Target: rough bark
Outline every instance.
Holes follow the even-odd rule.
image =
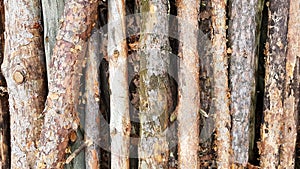
[[[190,0],[182,0],[177,2],[179,22],[179,26],[178,29],[180,33],[179,36],[179,47],[178,51],[179,61],[178,84],[178,118],[177,116],[178,124],[178,168],[183,169],[187,168],[192,169],[196,169],[200,167],[200,164],[198,156],[199,146],[199,138],[200,102],[199,69],[199,57],[197,48],[198,28],[198,20],[197,20],[200,1],[198,0],[194,1]]]
[[[97,17],[98,0],[82,0],[74,1],[68,0],[65,5],[62,24],[58,33],[56,42],[51,59],[49,76],[51,80],[48,82],[49,86],[49,91],[44,112],[44,124],[39,142],[39,148],[36,155],[38,158],[35,168],[62,168],[64,163],[65,150],[68,144],[69,136],[70,131],[76,131],[79,124],[79,120],[77,110],[80,81],[80,77],[82,74],[82,68],[84,65],[84,59],[88,38],[92,29],[95,25],[95,21]]]
[[[125,169],[129,168],[129,149],[130,133],[131,125],[130,127],[129,106],[128,80],[127,59],[127,51],[125,17],[126,14],[125,9],[125,0],[109,0],[108,3],[108,46],[109,70],[109,81],[111,94],[110,99],[110,105],[111,113],[110,126],[111,148],[111,168],[116,169]]]
[[[10,142],[9,123],[9,112],[8,97],[6,80],[5,80],[3,75],[1,71],[0,72],[0,167],[1,169],[5,169],[10,167]],[[3,1],[1,0],[0,3],[0,65],[1,65],[3,61],[4,51],[4,22],[5,18],[4,13],[4,8]]]
[[[64,0],[58,1],[59,0],[52,1],[46,0],[42,0],[43,13],[44,37],[45,54],[46,60],[47,73],[48,81],[50,81],[50,75],[49,77],[50,69],[50,63],[51,57],[53,53],[53,49],[56,41],[57,32],[62,22],[60,22],[61,17],[63,12],[64,6],[65,1]],[[66,165],[65,169],[72,168],[83,168],[81,167],[85,164],[84,153],[83,151],[77,155],[71,162],[70,164]],[[77,150],[78,146],[81,145],[83,136],[79,128],[76,133],[76,135],[74,131],[74,136],[77,135],[76,140],[71,141],[70,148],[70,154],[71,152],[72,151]],[[83,121],[84,123],[84,107],[83,105],[79,103],[77,110],[78,110],[81,124]],[[81,92],[84,87],[84,85],[80,86],[80,88]],[[78,99],[82,99],[81,97]]]
[[[85,90],[86,103],[85,110],[85,140],[92,140],[94,144],[86,148],[85,155],[85,163],[86,169],[98,169],[100,165],[100,149],[99,144],[96,143],[100,141],[100,132],[101,128],[100,123],[100,118],[101,114],[100,109],[100,82],[99,78],[100,78],[99,74],[100,58],[100,52],[99,48],[100,44],[100,38],[99,34],[96,29],[95,31],[89,40],[87,54],[87,65],[85,77],[85,83],[86,81]]]
[[[169,152],[166,131],[168,123],[168,115],[171,101],[169,99],[168,94],[169,82],[168,75],[169,55],[170,49],[168,37],[168,28],[167,5],[164,1],[160,0],[156,1],[152,0],[140,1],[140,11],[142,13],[141,26],[140,43],[139,56],[140,54],[139,91],[140,104],[139,106],[140,130],[140,141],[138,149],[139,159],[139,168],[168,168],[168,164]]]
[[[279,154],[281,134],[282,133],[281,128],[282,124],[280,123],[284,113],[284,90],[286,57],[287,45],[287,32],[288,24],[287,26],[289,4],[285,1],[281,0],[269,1],[269,13],[268,26],[268,38],[266,44],[265,55],[266,53],[265,72],[265,87],[264,104],[263,123],[261,127],[261,141],[259,145],[260,157],[260,166],[263,168],[278,168],[279,162]]]
[[[215,143],[215,124],[214,120],[215,120],[212,96],[213,92],[213,63],[213,59],[211,47],[212,47],[210,38],[212,37],[212,31],[213,33],[212,24],[212,4],[211,0],[201,0],[199,18],[198,17],[199,27],[199,31],[205,35],[199,37],[202,37],[198,39],[198,46],[201,46],[203,51],[199,52],[200,60],[200,102],[200,106],[202,110],[208,113],[208,118],[201,118],[200,123],[200,147],[199,154],[200,162],[201,167],[210,166],[213,162],[215,165],[216,153],[213,148]]]
[[[231,118],[229,110],[229,100],[230,98],[228,84],[228,62],[226,42],[226,1],[212,0],[212,38],[213,60],[212,62],[213,66],[213,99],[214,97],[213,105],[215,113],[216,136],[217,162],[217,166],[220,168],[230,168],[231,158],[230,128],[231,126]]]
[[[59,21],[61,18],[63,12],[65,0],[41,0],[42,6],[43,17],[44,43],[46,61],[47,75],[49,81],[49,77],[50,63],[51,57],[53,53],[53,49],[55,45],[56,41],[56,38],[60,23]]]
[[[254,103],[255,105],[255,73],[257,65],[257,45],[258,41],[257,34],[259,4],[258,0],[242,1],[244,0],[233,0],[229,2],[229,46],[228,50],[231,54],[230,59],[230,66],[229,73],[231,94],[230,103],[230,109],[232,118],[231,135],[232,140],[231,144],[233,152],[233,162],[246,166],[248,159],[248,154],[250,138],[250,117],[254,112],[255,108]]]
[[[290,5],[289,12],[287,42],[288,40],[286,61],[285,70],[285,80],[283,98],[284,96],[283,107],[283,117],[281,122],[283,126],[282,127],[282,135],[279,163],[280,161],[280,168],[294,169],[295,163],[295,152],[297,133],[297,119],[299,115],[300,109],[299,103],[300,95],[300,59],[300,35],[299,31],[300,25],[299,23],[300,19],[300,8],[299,1],[290,1]]]
[[[11,153],[11,160],[12,168],[29,168],[33,167],[35,159],[34,150],[35,152],[42,124],[42,112],[44,108],[44,103],[46,96],[46,88],[45,63],[42,42],[41,7],[38,0],[29,1],[27,0],[18,0],[14,1],[4,1],[5,11],[5,27],[6,33],[4,59],[2,66],[2,70],[7,82],[9,96],[10,112]]]

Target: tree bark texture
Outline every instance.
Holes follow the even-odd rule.
[[[284,112],[284,90],[286,67],[287,36],[289,5],[286,1],[279,0],[269,1],[269,6],[268,13],[269,17],[268,22],[268,38],[266,44],[265,55],[266,53],[265,74],[265,89],[264,104],[263,123],[261,127],[261,141],[259,145],[260,153],[260,166],[263,168],[277,168],[279,165],[280,141],[282,134],[281,128],[282,124],[281,120],[283,116]]]
[[[179,22],[178,31],[179,29],[179,49],[178,54],[179,58],[178,87],[178,94],[179,98],[178,103],[178,151],[179,155],[178,160],[178,168],[183,169],[187,168],[194,169],[200,168],[200,164],[198,156],[199,146],[199,141],[200,99],[199,72],[199,57],[197,48],[198,28],[198,23],[197,19],[199,10],[200,1],[182,0],[177,2]]]
[[[10,167],[10,142],[9,123],[9,108],[8,99],[7,86],[6,81],[2,73],[2,71],[0,71],[0,167],[1,169],[5,169]],[[2,0],[0,2],[0,65],[2,64],[4,55],[4,30],[5,28],[4,23],[5,19],[4,10],[4,5]]]
[[[250,125],[250,117],[252,113],[254,113],[255,108],[254,104],[255,104],[254,98],[255,94],[255,73],[257,65],[257,46],[258,40],[257,36],[258,34],[257,29],[258,23],[257,22],[259,8],[259,4],[258,0],[242,1],[244,0],[233,0],[229,2],[229,42],[231,54],[230,59],[229,77],[231,93],[230,98],[230,108],[232,120],[231,133],[231,145],[233,152],[233,162],[245,166],[248,161],[248,154],[250,138],[250,133],[249,129]]]
[[[85,163],[86,169],[98,169],[100,165],[100,148],[99,146],[101,126],[100,123],[101,116],[100,107],[100,74],[99,70],[100,64],[100,51],[99,47],[101,42],[100,43],[100,38],[99,33],[96,28],[95,31],[92,35],[89,40],[87,54],[87,66],[85,76],[86,81],[85,90],[86,103],[85,110],[85,140],[93,140],[93,145],[87,147],[85,153]]]
[[[109,72],[109,81],[111,94],[110,99],[110,105],[111,113],[110,126],[111,148],[111,168],[116,169],[124,169],[129,168],[129,153],[130,137],[130,133],[131,125],[130,127],[129,106],[129,92],[128,81],[127,58],[127,49],[126,36],[125,15],[126,15],[125,8],[125,0],[110,0],[108,3],[109,12],[108,10],[108,44]]]
[[[2,70],[7,82],[9,97],[10,113],[11,155],[11,160],[12,168],[32,168],[35,160],[35,152],[43,120],[42,116],[42,112],[44,108],[44,103],[46,96],[46,77],[44,56],[42,38],[41,6],[38,0],[29,1],[27,0],[18,0],[14,1],[4,1],[5,11],[5,28],[6,32],[4,59],[2,66]]]
[[[167,4],[160,0],[147,0],[140,2],[140,12],[142,13],[139,55],[140,55],[139,90],[140,105],[139,106],[140,130],[140,141],[138,149],[139,161],[139,168],[168,168],[169,153],[167,135],[166,131],[169,117],[168,112],[171,106],[171,102],[168,91],[169,91],[168,67],[169,63],[169,55],[170,49],[168,37],[168,27]]]
[[[49,76],[50,70],[50,62],[53,51],[54,45],[55,47],[57,33],[60,25],[61,24],[60,20],[63,12],[65,1],[66,0],[41,0],[42,6],[43,16],[44,36],[44,44],[46,61],[47,75],[49,81],[50,75]]]
[[[80,78],[82,74],[82,68],[84,65],[84,58],[88,39],[97,19],[97,14],[98,0],[91,0],[93,1],[84,0],[72,1],[68,0],[65,5],[62,23],[57,35],[57,40],[53,52],[50,65],[49,91],[44,112],[44,123],[39,142],[39,148],[36,155],[38,158],[35,168],[62,168],[64,163],[65,150],[68,144],[69,136],[69,132],[77,130],[79,123],[77,108],[79,94]]]
[[[214,110],[216,130],[216,134],[217,164],[218,168],[230,168],[231,160],[231,149],[230,136],[231,118],[229,110],[229,101],[230,97],[228,85],[228,62],[226,42],[226,1],[212,0],[212,39],[213,59],[212,63],[213,65],[213,101],[212,105]]]
[[[285,70],[286,70],[285,75],[284,93],[283,95],[284,99],[283,104],[283,109],[282,130],[283,134],[281,142],[282,145],[280,151],[280,167],[289,169],[289,168],[293,169],[295,165],[295,152],[297,133],[297,119],[299,115],[300,109],[299,101],[300,97],[300,35],[299,31],[300,25],[300,6],[299,1],[290,1],[290,5],[289,12],[287,41],[288,41],[286,61]]]

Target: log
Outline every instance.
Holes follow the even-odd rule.
[[[287,40],[287,36],[289,5],[286,1],[278,0],[268,2],[269,7],[268,11],[269,15],[268,22],[268,35],[265,52],[266,53],[265,72],[265,86],[264,103],[263,122],[261,126],[261,140],[258,145],[260,154],[260,167],[265,168],[279,168],[279,154],[281,134],[281,120],[283,116],[284,112],[284,90],[285,75],[286,71],[285,68],[286,62]]]
[[[4,1],[5,11],[5,27],[6,33],[4,57],[2,67],[2,71],[7,83],[8,89],[10,110],[11,160],[12,168],[32,168],[35,161],[35,150],[36,150],[43,120],[42,113],[46,96],[47,87],[46,86],[46,77],[44,51],[42,43],[42,16],[40,4],[38,0],[18,0],[14,1]]]
[[[68,144],[70,132],[76,131],[79,125],[79,119],[77,109],[79,93],[80,79],[84,65],[84,61],[87,42],[92,30],[95,25],[95,21],[97,17],[98,0],[75,0],[77,1],[68,0],[65,5],[63,16],[62,24],[57,34],[57,39],[51,59],[50,68],[50,80],[48,83],[49,91],[44,112],[44,123],[39,142],[39,148],[36,154],[38,158],[34,168],[62,168],[64,164],[65,151]]]
[[[9,108],[8,99],[7,86],[6,81],[3,75],[1,69],[0,72],[0,167],[1,169],[5,169],[10,167],[10,142],[9,123]],[[4,8],[3,1],[0,1],[0,65],[2,64],[4,55],[4,26],[5,17],[4,12]]]
[[[226,42],[226,2],[217,0],[212,0],[212,41],[213,57],[212,61],[213,67],[213,91],[212,98],[214,99],[212,105],[214,112],[215,117],[216,133],[215,139],[217,159],[217,166],[220,168],[229,168],[232,161],[231,154],[230,132],[231,122],[231,118],[229,108],[229,100],[230,98],[228,84],[228,62]]]
[[[178,51],[179,61],[178,84],[178,114],[177,118],[178,122],[178,169],[184,169],[188,168],[191,169],[195,169],[200,168],[200,164],[198,156],[199,146],[199,137],[200,103],[199,68],[199,57],[197,48],[198,28],[198,9],[200,4],[199,0],[195,1],[189,0],[182,0],[177,2],[179,22],[178,28],[179,32],[179,47]]]
[[[169,117],[168,113],[170,107],[171,99],[168,92],[169,87],[168,70],[170,49],[168,35],[168,28],[167,5],[164,0],[153,1],[155,0],[148,0],[146,1],[140,1],[141,22],[140,35],[140,45],[138,53],[140,58],[139,85],[138,91],[140,100],[139,105],[140,133],[140,140],[138,148],[139,162],[139,168],[168,168],[169,151],[166,131]]]
[[[87,64],[85,76],[85,96],[86,100],[85,111],[85,140],[92,140],[93,144],[87,147],[85,153],[85,163],[86,169],[98,169],[100,165],[100,148],[99,146],[101,126],[100,125],[101,120],[100,115],[101,117],[100,104],[100,68],[99,70],[100,64],[100,51],[99,47],[101,42],[100,41],[99,30],[95,29],[92,35],[89,40],[87,54]]]
[[[127,51],[126,34],[125,17],[126,13],[125,8],[125,0],[109,0],[108,3],[108,45],[109,71],[110,97],[110,110],[111,114],[110,123],[111,151],[111,168],[116,169],[125,169],[129,168],[129,156],[130,134],[131,127],[129,113],[129,95],[127,62]]]
[[[300,35],[299,31],[300,23],[299,25],[300,17],[300,7],[299,2],[295,1],[290,1],[289,12],[288,18],[287,51],[285,69],[285,77],[283,97],[284,97],[283,106],[283,118],[281,122],[283,126],[282,127],[282,136],[280,152],[280,158],[279,160],[281,168],[289,168],[293,169],[295,166],[295,157],[297,157],[295,153],[296,142],[297,134],[297,119],[299,115],[300,109],[299,103],[300,95],[300,47]]]
[[[50,65],[51,57],[53,53],[53,49],[55,45],[57,33],[61,23],[60,20],[63,13],[64,5],[65,4],[65,0],[50,0],[52,1],[46,0],[41,0],[42,5],[44,33],[44,48],[46,60],[46,64],[47,76],[49,82],[50,80]]]
[[[254,114],[255,108],[255,76],[257,65],[257,47],[259,40],[257,39],[259,22],[260,4],[258,0],[252,0],[248,1],[240,0],[229,1],[229,25],[228,36],[229,44],[228,52],[232,54],[230,55],[229,78],[229,83],[231,92],[230,95],[230,112],[232,117],[231,134],[231,144],[233,156],[232,162],[245,167],[248,161],[250,142],[250,134],[251,129],[250,120]]]

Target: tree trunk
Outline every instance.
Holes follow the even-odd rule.
[[[5,80],[1,71],[0,72],[0,168],[3,169],[10,168],[10,142],[9,123],[9,112],[8,97],[6,80]],[[5,21],[4,8],[3,1],[1,0],[0,1],[0,65],[1,65],[3,61],[4,51],[4,19]]]
[[[51,57],[53,53],[53,49],[55,45],[57,33],[61,23],[62,25],[61,15],[62,17],[65,1],[66,0],[56,0],[52,1],[46,0],[42,0],[41,2],[42,4],[44,32],[44,39],[45,55],[46,59],[47,75],[48,81],[50,81],[50,65]],[[79,167],[83,164],[85,163],[84,160],[84,156],[83,158],[81,157],[85,154],[82,152],[74,158],[70,164],[66,166],[66,169],[75,167]],[[71,151],[76,150],[78,147],[82,142],[81,138],[83,137],[80,130],[79,129],[76,133],[76,138],[75,142],[72,142],[72,146],[70,147]],[[82,106],[78,104],[78,110],[79,114],[83,114],[83,112],[81,112]],[[79,115],[81,123],[83,121],[85,120],[80,117],[83,117]]]
[[[199,57],[197,47],[198,31],[198,20],[197,20],[200,1],[182,0],[177,2],[179,22],[179,50],[178,54],[179,58],[178,93],[179,100],[178,103],[178,118],[177,116],[178,124],[178,168],[183,169],[187,168],[191,169],[194,168],[196,169],[200,167],[200,164],[198,156],[199,146],[199,138],[200,102],[199,69],[198,67],[199,63]]]
[[[37,155],[39,159],[36,163],[36,168],[62,168],[64,162],[65,150],[68,144],[69,136],[70,131],[76,131],[79,124],[79,120],[77,111],[78,99],[79,95],[80,77],[82,74],[82,68],[84,65],[84,58],[88,39],[95,23],[97,16],[98,1],[94,0],[90,1],[86,0],[80,1],[74,1],[68,0],[65,6],[61,28],[58,32],[56,44],[54,48],[52,58],[51,56],[50,71],[49,92],[44,113],[45,117],[44,124],[39,142],[39,147]]]
[[[260,153],[260,166],[263,168],[278,168],[279,164],[279,155],[281,132],[281,120],[284,113],[284,86],[286,58],[287,34],[287,28],[289,3],[285,1],[279,0],[271,1],[269,3],[268,36],[266,47],[266,60],[265,67],[266,71],[265,76],[265,87],[264,106],[263,123],[261,127],[261,141],[259,145]]]
[[[99,78],[100,78],[99,72],[100,60],[100,51],[99,47],[100,45],[100,41],[99,30],[95,29],[94,33],[89,39],[87,55],[87,64],[85,82],[86,82],[85,89],[86,104],[85,109],[85,140],[92,140],[94,144],[88,147],[85,152],[85,163],[86,169],[98,169],[100,165],[100,149],[99,145],[101,128],[100,123],[100,119],[101,114],[100,109],[100,82]]]
[[[216,0],[212,0],[212,27],[213,31],[212,38],[213,60],[212,62],[213,66],[213,96],[214,100],[212,105],[215,115],[216,134],[217,162],[217,166],[220,168],[230,168],[231,160],[231,149],[230,136],[231,118],[229,110],[229,100],[228,75],[228,62],[226,42],[226,2]]]
[[[50,70],[50,62],[53,51],[54,45],[55,47],[57,33],[60,25],[61,24],[60,20],[63,13],[64,6],[65,0],[41,0],[42,6],[43,16],[44,36],[44,46],[45,50],[46,64],[48,81],[50,81]]]
[[[295,152],[297,132],[297,119],[299,115],[300,109],[299,103],[300,95],[300,48],[300,36],[299,32],[300,24],[299,25],[300,17],[300,8],[299,1],[290,1],[290,5],[288,18],[288,27],[287,42],[288,40],[287,52],[285,70],[285,80],[283,97],[284,97],[283,107],[282,131],[282,135],[280,154],[280,160],[279,158],[281,168],[294,168],[295,162]]]
[[[162,1],[156,1],[149,0],[140,2],[140,12],[142,13],[139,56],[140,54],[139,90],[140,106],[139,104],[140,126],[140,141],[138,150],[139,158],[139,168],[167,168],[169,155],[168,144],[166,133],[168,122],[168,113],[171,103],[170,99],[168,95],[169,83],[168,75],[169,55],[170,49],[168,37],[168,28],[167,5]]]
[[[125,169],[129,168],[129,159],[130,129],[131,131],[129,112],[129,96],[127,61],[127,51],[125,17],[126,14],[125,9],[125,0],[109,0],[108,3],[108,47],[109,69],[109,75],[110,89],[111,93],[110,100],[111,115],[110,124],[111,148],[111,169]]]
[[[240,0],[231,0],[229,4],[229,43],[230,47],[228,51],[231,53],[230,60],[230,64],[229,73],[231,94],[230,104],[231,102],[230,109],[232,118],[231,135],[231,144],[233,152],[233,162],[234,162],[245,167],[248,161],[248,154],[250,138],[250,117],[254,114],[255,106],[255,75],[257,64],[257,48],[258,40],[257,36],[258,24],[259,4],[258,0],[252,0],[248,1]]]
[[[44,54],[42,43],[41,7],[38,0],[29,1],[27,0],[17,0],[15,1],[5,1],[5,26],[6,34],[4,60],[2,67],[3,73],[7,81],[9,97],[10,111],[10,115],[11,153],[11,160],[12,168],[32,168],[35,160],[35,152],[42,124],[42,113],[46,96],[46,82]]]

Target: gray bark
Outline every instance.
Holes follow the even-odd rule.
[[[168,71],[170,46],[169,47],[168,31],[167,4],[162,1],[149,0],[140,2],[140,12],[142,13],[141,26],[140,42],[139,55],[140,55],[139,90],[140,106],[139,104],[140,126],[140,141],[138,149],[139,159],[139,168],[168,168],[168,158],[169,156],[168,143],[165,130],[167,129],[168,121],[168,113],[171,101],[168,95],[169,82],[167,73]]]
[[[98,169],[100,165],[100,149],[99,145],[100,137],[100,132],[101,128],[100,124],[101,120],[100,115],[101,117],[100,106],[100,82],[99,78],[100,78],[99,72],[100,60],[100,37],[98,32],[96,32],[100,30],[95,29],[95,31],[89,40],[87,54],[87,65],[85,77],[85,83],[86,81],[85,90],[86,105],[85,108],[85,140],[92,140],[94,144],[88,147],[85,152],[85,165],[87,169]]]
[[[110,108],[111,112],[110,125],[111,149],[111,169],[125,169],[129,168],[129,161],[130,129],[131,131],[129,112],[129,90],[128,85],[127,54],[126,32],[125,31],[126,28],[125,23],[125,0],[112,0],[108,1],[108,17],[108,44],[109,72],[109,81],[111,94],[110,97]]]
[[[246,166],[248,161],[248,157],[250,142],[250,117],[254,114],[255,106],[255,75],[257,64],[257,51],[258,37],[257,39],[258,31],[258,16],[260,4],[258,0],[242,1],[244,0],[231,0],[229,3],[229,8],[230,12],[229,17],[229,41],[231,54],[230,59],[230,68],[229,73],[231,94],[230,92],[230,109],[232,117],[231,136],[231,144],[233,152],[233,162],[238,163],[236,164]]]
[[[43,17],[44,35],[44,46],[46,61],[47,75],[49,82],[50,80],[49,72],[50,70],[50,62],[53,51],[54,45],[55,47],[57,33],[60,25],[61,24],[60,20],[63,13],[64,6],[65,0],[41,0],[42,6]]]
[[[2,71],[7,81],[9,97],[10,112],[11,159],[12,168],[18,168],[22,169],[27,168],[32,168],[35,161],[35,153],[37,146],[43,120],[42,113],[46,96],[46,77],[44,56],[42,38],[41,6],[38,0],[29,1],[27,0],[17,0],[13,1],[4,1],[5,11],[5,27],[6,33],[4,59],[2,66]]]

